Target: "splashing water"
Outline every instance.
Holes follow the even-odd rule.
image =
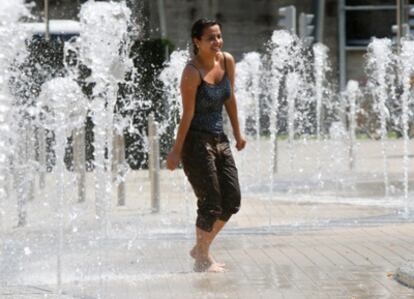
[[[94,2],[88,2],[82,6],[80,13],[80,22],[81,26],[80,41],[80,58],[84,64],[93,70],[92,78],[104,81],[109,81],[110,79],[123,80],[126,69],[131,66],[131,61],[127,59],[128,41],[128,27],[130,20],[131,12],[124,2],[116,3]],[[102,91],[98,87],[98,92]]]
[[[71,134],[74,129],[82,127],[85,119],[87,106],[87,101],[80,88],[77,83],[70,78],[55,78],[45,83],[42,87],[42,91],[39,97],[38,105],[43,112],[42,122],[44,127],[55,132],[56,140],[55,146],[56,160],[56,169],[55,174],[57,179],[55,216],[56,214],[58,227],[57,248],[57,278],[58,294],[62,294],[61,283],[61,275],[62,271],[61,258],[63,247],[64,218],[67,213],[63,209],[64,203],[66,199],[64,155],[65,152],[66,140]]]
[[[13,139],[17,138],[13,122],[17,116],[16,108],[13,108],[13,97],[10,92],[8,84],[10,79],[14,75],[11,71],[12,64],[17,64],[25,58],[26,53],[24,44],[27,34],[18,22],[21,17],[30,15],[22,0],[10,1],[2,0],[0,3],[1,8],[0,13],[0,229],[2,225],[3,213],[2,205],[3,201],[8,195],[8,182],[10,170],[10,160],[15,152]],[[27,190],[29,182],[24,179],[25,172],[28,169],[22,165],[16,165],[17,170],[16,175],[19,179],[19,184],[22,190]],[[25,213],[23,210],[25,203],[30,195],[26,192],[20,194],[19,198],[20,220],[22,225],[25,221]]]
[[[269,130],[270,130],[270,141],[272,145],[272,173],[277,172],[277,148],[276,139],[278,131],[278,116],[280,103],[280,89],[282,80],[290,65],[292,67],[292,55],[298,52],[294,46],[297,41],[294,36],[293,36],[286,31],[275,31],[272,36],[270,46],[269,44],[270,56],[270,71],[266,78],[269,78],[269,106],[272,106],[271,110]],[[271,182],[273,181],[273,177],[271,176]]]
[[[86,116],[86,112],[88,105],[87,101],[78,84],[71,78],[55,78],[45,83],[42,87],[42,91],[39,97],[38,105],[43,111],[42,122],[47,129],[52,130],[61,130],[64,136],[69,137],[74,129],[82,127]]]
[[[96,212],[98,220],[106,223],[106,212],[110,205],[112,189],[112,177],[110,171],[105,171],[112,166],[112,147],[114,119],[114,109],[116,102],[119,82],[123,81],[126,73],[132,66],[132,62],[128,55],[130,42],[128,34],[131,12],[124,2],[117,3],[109,2],[88,2],[82,6],[80,13],[81,30],[79,39],[76,46],[79,50],[79,57],[82,63],[92,70],[91,81],[96,83],[93,90],[93,99],[90,107],[94,128],[94,162],[96,178],[95,182],[96,202]],[[107,157],[105,157],[105,149],[107,149]],[[122,132],[122,127],[117,130]]]
[[[130,71],[133,65],[132,61],[129,57],[129,53],[131,41],[127,31],[130,24],[131,11],[124,2],[95,2],[91,1],[82,5],[80,13],[80,37],[71,45],[67,45],[67,49],[77,49],[80,62],[91,70],[90,81],[94,83],[92,98],[89,108],[93,123],[94,141],[95,199],[95,214],[101,230],[95,237],[96,242],[106,238],[110,227],[108,215],[111,205],[114,181],[119,183],[123,179],[113,178],[112,168],[114,164],[113,147],[114,140],[118,139],[122,134],[125,123],[120,115],[115,115],[114,111],[118,96],[119,84],[124,82],[126,73]],[[99,271],[99,280],[98,297],[103,293],[102,262],[104,254],[100,249],[96,256],[96,261]]]
[[[408,195],[408,187],[409,155],[409,150],[408,146],[409,140],[408,132],[409,128],[409,120],[413,115],[413,111],[408,110],[410,106],[414,103],[411,90],[411,77],[414,72],[414,42],[405,40],[402,44],[401,54],[399,58],[400,62],[401,72],[401,77],[402,87],[403,91],[401,95],[401,103],[402,109],[401,118],[403,137],[404,142],[403,149],[403,179],[404,197],[405,203],[404,212],[407,216],[409,212],[408,204],[409,206]]]
[[[391,40],[387,39],[377,39],[375,37],[368,47],[368,57],[367,66],[372,71],[368,73],[369,77],[369,82],[368,84],[373,91],[374,103],[374,109],[379,113],[380,121],[380,132],[381,144],[383,159],[383,170],[385,191],[385,195],[389,196],[389,189],[388,166],[386,147],[387,131],[387,121],[390,116],[389,110],[387,106],[387,101],[390,97],[391,84],[395,81],[389,70],[394,60],[391,45]]]
[[[349,108],[349,160],[350,170],[354,169],[355,163],[355,139],[356,123],[356,107],[358,99],[361,95],[361,90],[360,92],[358,81],[350,80],[347,84],[346,93],[346,97],[348,102]]]
[[[318,44],[313,45],[314,61],[315,83],[316,117],[316,132],[317,140],[320,140],[321,136],[321,127],[322,113],[324,104],[324,96],[327,94],[325,84],[326,80],[326,73],[330,70],[328,64],[328,53],[329,49],[322,44]]]
[[[235,81],[234,93],[238,103],[239,110],[240,130],[247,133],[245,134],[253,135],[256,142],[254,146],[256,155],[260,155],[261,151],[261,133],[262,129],[261,124],[261,95],[260,82],[263,78],[263,68],[261,55],[256,52],[251,52],[244,55],[242,60],[236,64],[236,70],[237,74]],[[255,168],[252,172],[253,177],[263,179],[260,175],[260,164],[256,162]]]
[[[235,82],[235,94],[237,99],[239,99],[240,107],[240,126],[242,131],[246,131],[246,123],[248,119],[254,119],[254,128],[249,128],[255,131],[256,140],[260,138],[261,127],[260,122],[260,81],[262,77],[263,67],[261,58],[259,53],[255,52],[251,52],[244,55],[242,60],[236,64],[237,74]]]
[[[289,156],[289,161],[290,169],[293,170],[293,144],[295,136],[295,121],[296,115],[295,106],[298,94],[298,90],[299,86],[298,84],[299,80],[299,75],[296,73],[289,73],[286,78],[286,96],[288,108],[288,134]]]
[[[160,133],[162,134],[166,132],[168,127],[173,126],[175,127],[174,136],[177,132],[177,127],[179,116],[182,112],[181,98],[180,85],[181,75],[186,65],[189,60],[189,53],[188,49],[186,50],[179,50],[175,51],[171,54],[170,59],[166,66],[160,74],[159,78],[163,83],[163,88],[164,92],[169,109],[164,121],[160,125]]]

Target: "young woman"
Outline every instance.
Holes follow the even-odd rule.
[[[189,254],[195,259],[194,271],[225,272],[224,264],[217,263],[209,253],[211,243],[232,215],[240,209],[240,191],[237,170],[231,151],[228,138],[223,132],[223,125],[222,110],[224,105],[231,123],[237,150],[242,150],[247,143],[241,134],[238,121],[236,100],[233,92],[235,73],[235,62],[231,54],[221,51],[223,41],[220,24],[214,20],[200,19],[194,23],[191,33],[194,56],[184,69],[181,80],[181,90],[183,110],[175,143],[167,158],[167,168],[173,170],[177,167],[181,159],[184,171],[198,199],[197,203],[198,207],[196,225],[196,244]]]

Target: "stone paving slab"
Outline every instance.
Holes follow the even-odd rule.
[[[115,208],[109,215],[110,225],[106,233],[92,222],[92,209],[85,203],[75,209],[89,211],[74,221],[65,223],[65,239],[62,263],[63,298],[247,298],[414,298],[414,290],[397,282],[394,277],[398,269],[414,258],[414,222],[412,218],[405,219],[392,208],[334,203],[291,203],[278,200],[271,202],[273,222],[271,227],[267,219],[261,219],[254,212],[265,217],[269,201],[253,198],[245,203],[241,213],[233,218],[214,244],[212,251],[217,259],[226,263],[229,271],[223,274],[197,273],[192,272],[192,259],[187,255],[194,243],[193,216],[187,215],[177,199],[171,200],[159,214],[143,213],[138,209],[127,207]],[[32,215],[33,221],[23,228],[11,228],[3,233],[0,242],[0,298],[56,298],[56,227],[51,226],[51,218],[42,223],[42,213]]]
[[[226,263],[229,271],[223,274],[205,273],[193,273],[192,268],[192,259],[187,255],[193,244],[193,236],[185,234],[177,235],[172,238],[161,234],[152,240],[138,238],[129,244],[130,249],[124,247],[123,241],[108,239],[94,250],[90,248],[73,256],[65,253],[63,261],[63,282],[64,298],[256,298],[414,298],[414,290],[399,283],[393,278],[397,268],[414,258],[414,251],[407,254],[407,248],[414,248],[414,224],[410,223],[403,224],[399,223],[367,227],[331,228],[320,230],[303,231],[299,228],[291,233],[256,233],[235,235],[224,231],[212,248],[212,252],[217,259]],[[43,274],[36,267],[49,263],[41,256],[39,261],[30,263],[25,266],[26,275],[20,275],[19,280],[27,283],[7,285],[8,278],[1,274],[0,298],[58,298],[54,294],[53,275]],[[81,278],[75,276],[76,269],[83,267]],[[96,256],[100,254],[101,266],[96,265]]]

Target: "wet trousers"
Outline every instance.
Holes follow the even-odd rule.
[[[237,169],[232,155],[228,138],[225,134],[215,134],[190,130],[187,134],[184,144],[182,154],[182,162],[185,173],[192,187],[197,198],[197,215],[196,226],[204,231],[211,232],[214,222],[218,219],[224,221],[228,221],[231,216],[240,210],[241,197]]]

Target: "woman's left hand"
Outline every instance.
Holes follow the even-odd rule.
[[[246,140],[242,137],[240,137],[236,139],[236,148],[239,152],[240,151],[244,149],[246,145]]]

